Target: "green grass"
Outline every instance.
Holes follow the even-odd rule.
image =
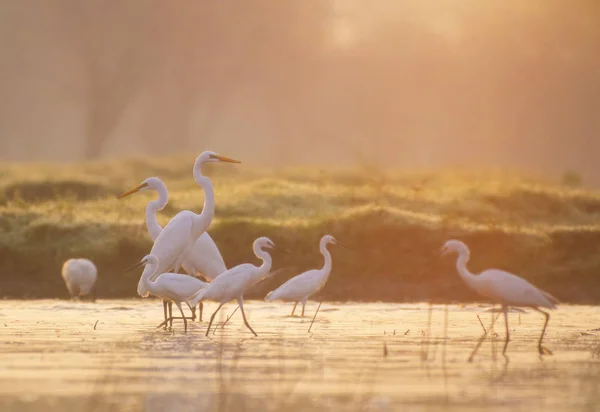
[[[250,244],[257,236],[267,236],[293,253],[289,256],[274,253],[275,267],[291,267],[290,272],[257,286],[248,296],[259,298],[290,276],[323,264],[317,245],[322,234],[331,233],[353,250],[334,249],[334,272],[319,297],[334,300],[405,300],[409,299],[472,300],[476,297],[460,281],[451,258],[439,258],[438,251],[447,238],[460,238],[472,248],[471,271],[497,267],[516,272],[566,302],[600,303],[600,289],[596,287],[600,266],[600,192],[505,173],[443,171],[427,173],[385,172],[373,167],[325,170],[316,168],[265,169],[243,164],[239,165],[211,165],[206,171],[213,181],[216,194],[216,216],[210,231],[229,266],[254,260]],[[200,212],[204,193],[194,184],[191,174],[193,157],[133,159],[73,165],[33,164],[0,166],[0,297],[67,297],[59,272],[63,261],[76,255],[92,259],[99,266],[98,297],[135,296],[139,272],[123,274],[123,269],[138,261],[152,246],[144,224],[144,207],[152,195],[143,192],[119,201],[115,196],[150,176],[162,177],[170,191],[170,203],[158,219],[164,224],[182,208]]]

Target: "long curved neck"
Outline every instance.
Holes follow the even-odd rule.
[[[146,223],[147,229],[152,239],[155,240],[162,231],[162,226],[158,222],[157,216],[157,212],[163,209],[167,205],[168,201],[168,192],[165,186],[157,188],[158,199],[149,202],[146,208]]]
[[[156,273],[158,265],[154,264],[146,264],[141,278],[142,282],[146,288],[150,293],[155,294],[155,290],[156,290],[154,282],[152,278]]]
[[[477,276],[471,273],[466,266],[469,260],[470,255],[467,249],[459,251],[459,256],[457,260],[456,266],[459,273],[462,278],[468,285],[472,287],[477,280]]]
[[[192,236],[196,239],[200,237],[209,227],[212,221],[214,214],[215,201],[214,198],[214,191],[212,183],[208,177],[202,175],[201,170],[201,163],[194,165],[194,178],[197,184],[202,187],[205,193],[205,199],[203,208],[200,214],[194,216],[194,222],[192,226]]]
[[[326,279],[329,275],[331,271],[332,267],[332,259],[331,254],[327,248],[327,243],[323,242],[322,242],[320,246],[320,251],[324,257],[324,265],[322,269],[322,270],[325,275]]]
[[[254,279],[253,278],[253,282],[257,282],[261,280],[268,275],[271,269],[272,265],[272,258],[268,252],[257,246],[254,246],[254,252],[257,257],[262,260],[263,263],[259,266]]]

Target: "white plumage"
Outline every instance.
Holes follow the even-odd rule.
[[[145,288],[153,295],[167,301],[175,303],[180,311],[187,332],[187,322],[180,303],[184,302],[189,306],[189,299],[208,284],[192,276],[175,273],[168,273],[158,274],[157,270],[160,266],[160,262],[156,256],[149,254],[143,258],[139,265],[146,265],[141,278]],[[163,321],[166,325],[167,320]]]
[[[197,276],[202,276],[209,280],[216,278],[219,274],[227,270],[224,260],[214,241],[208,232],[204,232],[195,242],[190,253],[183,261],[181,265],[187,273]],[[157,213],[167,205],[169,196],[167,188],[163,181],[157,177],[150,177],[142,182],[139,186],[118,196],[121,198],[140,191],[152,190],[156,191],[158,195],[158,199],[150,201],[146,208],[146,214],[145,218],[147,229],[153,241],[156,240],[163,229],[159,223],[157,217]]]
[[[332,260],[331,255],[327,248],[327,244],[340,244],[332,235],[325,235],[320,241],[320,250],[324,257],[325,261],[324,266],[320,269],[310,270],[290,279],[274,291],[268,293],[264,300],[270,301],[281,300],[281,301],[295,302],[292,312],[293,316],[298,302],[302,302],[302,312],[301,316],[304,316],[305,305],[309,297],[313,295],[321,289],[325,284],[331,272],[332,266]]]
[[[234,299],[238,302],[245,324],[252,333],[256,336],[256,334],[246,320],[243,304],[243,294],[251,287],[269,275],[272,264],[272,258],[263,248],[275,248],[274,242],[264,236],[255,240],[253,244],[253,250],[256,256],[263,261],[262,265],[258,266],[248,263],[236,266],[228,270],[221,274],[189,301],[192,307],[199,302],[205,300],[212,300],[220,303],[217,309],[213,314],[207,329],[207,336],[216,314],[224,304]]]
[[[538,344],[539,354],[552,354],[549,350],[541,346],[550,315],[539,309],[539,307],[555,309],[559,301],[549,293],[539,289],[524,279],[513,274],[499,269],[488,269],[477,275],[473,274],[467,269],[466,265],[470,257],[470,252],[466,244],[457,240],[448,240],[442,248],[442,255],[453,251],[458,253],[457,270],[467,285],[476,292],[494,302],[502,305],[502,310],[504,314],[506,330],[506,339],[503,352],[505,354],[510,338],[508,323],[508,310],[509,306],[518,307],[529,307],[543,314],[546,319]]]
[[[90,260],[82,258],[73,258],[64,262],[61,273],[63,279],[72,297],[81,297],[90,294],[94,286],[97,279],[97,268]]]

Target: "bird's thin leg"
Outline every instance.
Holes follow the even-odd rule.
[[[191,321],[195,320],[196,316],[195,307],[191,306],[192,305],[188,302],[190,301],[185,301],[186,304],[192,313],[192,317],[190,318],[189,319],[193,320]]]
[[[506,337],[505,344],[503,350],[503,356],[507,357],[506,356],[505,354],[510,340],[510,335],[508,323],[508,307],[503,305],[502,307],[504,315],[505,321],[505,325]]]
[[[302,304],[302,310],[301,317],[305,317],[304,316],[306,301],[303,301]]]
[[[542,355],[553,355],[552,351],[542,346],[542,344],[546,329],[550,318],[550,314],[541,310],[537,307],[533,307],[531,308],[541,313],[545,316],[545,321],[540,338],[538,344],[538,350],[541,356]]]
[[[176,302],[176,305],[179,309],[182,316],[182,317],[184,324],[184,332],[187,333],[187,318],[186,318],[184,313],[180,302]]]
[[[258,336],[254,330],[252,328],[247,321],[245,314],[245,312],[243,306],[243,298],[239,298],[237,299],[240,309],[241,309],[244,322],[248,329],[256,336]]]
[[[168,319],[167,312],[167,301],[165,300],[163,300],[164,319],[164,322],[160,325],[158,327],[162,326],[164,323],[165,330],[167,327],[167,323]]]
[[[292,316],[293,316],[298,302],[295,302],[291,315]]]
[[[493,315],[492,320],[492,321],[488,330],[487,329],[486,331],[484,327],[484,333],[480,338],[476,346],[471,353],[468,362],[472,362],[481,345],[487,336],[489,332],[487,331],[491,331],[493,330],[493,326],[499,315],[498,313],[498,315],[494,317]]]
[[[198,306],[199,312],[199,322],[202,322],[203,306],[203,302],[199,302]]]
[[[209,332],[215,316],[217,313],[221,308],[224,304],[225,302],[221,303],[220,303],[217,309],[212,315],[210,319],[209,326],[208,324],[207,330],[205,336],[208,336]]]
[[[169,327],[171,328],[173,327],[173,323],[172,306],[172,302],[170,301],[168,301],[168,309],[170,322]]]
[[[239,306],[234,309],[235,310],[231,313],[232,314],[228,316],[226,320],[221,327],[223,329],[225,326],[229,321],[235,313],[239,307]]]

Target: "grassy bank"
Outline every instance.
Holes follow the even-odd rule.
[[[471,300],[476,297],[462,284],[454,267],[454,258],[439,258],[438,251],[447,238],[462,238],[472,249],[471,271],[497,267],[516,272],[565,301],[581,303],[600,303],[600,289],[596,287],[600,268],[600,193],[505,174],[444,172],[426,174],[388,173],[366,167],[349,170],[321,170],[316,168],[269,170],[243,165],[213,165],[205,171],[214,181],[216,196],[216,217],[210,231],[229,266],[254,260],[250,245],[255,237],[266,235],[293,253],[289,256],[274,253],[275,267],[290,267],[289,271],[257,286],[248,296],[259,298],[293,274],[322,264],[317,242],[324,233],[331,233],[353,250],[334,249],[334,271],[320,297],[333,300],[405,300],[410,299]],[[200,211],[204,195],[191,178],[192,158],[137,159],[65,166],[37,164],[0,166],[0,297],[67,297],[59,272],[64,259],[79,256],[91,258],[99,267],[98,297],[134,297],[140,272],[124,274],[122,270],[134,263],[150,250],[151,242],[144,226],[144,207],[152,195],[144,192],[119,201],[114,196],[152,175],[164,179],[170,191],[170,203],[158,219],[164,224],[181,209]]]

